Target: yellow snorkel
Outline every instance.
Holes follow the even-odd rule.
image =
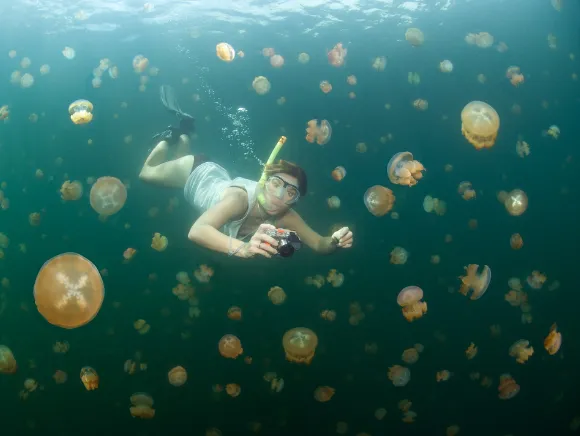
[[[258,185],[262,188],[264,187],[267,178],[266,171],[267,166],[273,163],[282,147],[286,141],[286,136],[281,136],[276,144],[269,157],[264,167],[264,170],[258,183]],[[265,200],[263,190],[264,189],[260,189],[257,199],[260,204],[263,205]]]

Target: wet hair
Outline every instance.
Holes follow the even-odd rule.
[[[301,198],[305,196],[307,192],[307,177],[305,171],[299,166],[291,162],[280,160],[276,163],[274,163],[265,166],[264,171],[267,177],[269,177],[277,173],[283,173],[288,174],[296,178],[298,182],[298,186]]]

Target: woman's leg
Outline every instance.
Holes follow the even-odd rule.
[[[189,155],[183,156],[175,160],[165,161],[169,146],[166,141],[160,141],[154,148],[146,160],[142,169],[139,175],[140,179],[146,182],[166,187],[175,188],[183,188],[192,170],[194,162],[194,155]]]

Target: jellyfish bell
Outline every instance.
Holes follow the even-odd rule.
[[[85,124],[90,122],[94,118],[92,113],[93,109],[93,104],[87,100],[81,99],[75,101],[69,105],[69,109],[68,109],[71,119],[74,124]]]
[[[0,345],[0,373],[9,374],[14,374],[17,370],[17,363],[11,350],[11,349],[4,345]]]
[[[423,44],[424,40],[424,36],[423,32],[419,29],[417,28],[408,28],[405,34],[405,39],[413,46],[419,46]]]
[[[380,185],[376,185],[367,189],[364,195],[364,203],[370,213],[378,217],[383,216],[391,211],[395,201],[395,197],[390,189]]]
[[[345,177],[346,173],[346,172],[345,168],[341,166],[337,166],[332,172],[331,174],[332,178],[336,181],[340,181]]]
[[[431,213],[434,209],[434,200],[432,196],[426,195],[423,201],[423,206],[424,210],[428,213]]]
[[[523,214],[527,210],[528,204],[528,198],[525,192],[519,189],[515,189],[510,192],[505,199],[504,205],[509,214],[513,216],[519,216]]]
[[[289,329],[284,335],[282,340],[284,349],[286,354],[286,359],[292,362],[310,364],[314,356],[318,341],[317,335],[311,330],[303,327]]]
[[[423,290],[417,286],[407,286],[400,291],[397,297],[397,302],[399,306],[404,307],[412,304],[422,299],[423,297]]]
[[[96,371],[91,367],[86,366],[81,369],[80,373],[80,377],[83,384],[87,390],[94,390],[98,388],[99,384],[99,377]]]
[[[230,62],[234,60],[236,54],[234,49],[230,44],[223,42],[216,45],[216,53],[217,57],[223,61],[228,62]]]
[[[491,148],[495,143],[500,125],[500,119],[498,114],[492,106],[484,102],[478,101],[472,101],[465,106],[461,113],[462,128],[461,129],[463,135],[476,149]]]
[[[34,286],[34,297],[38,310],[48,322],[59,327],[72,329],[87,324],[96,316],[100,309],[104,298],[104,285],[99,271],[91,261],[76,253],[64,253],[49,260],[43,265],[38,274]]]
[[[114,177],[101,177],[91,186],[90,197],[90,202],[91,206],[99,215],[108,216],[113,215],[123,208],[127,198],[127,193],[126,188],[120,180]]]

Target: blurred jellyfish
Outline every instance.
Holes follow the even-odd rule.
[[[424,35],[423,33],[420,29],[416,28],[408,28],[405,34],[405,39],[413,46],[419,46],[423,44],[424,42]]]
[[[338,166],[332,171],[331,175],[333,179],[337,181],[341,181],[345,176],[346,175],[346,171],[344,167],[340,166]]]
[[[511,376],[510,374],[503,374],[500,376],[500,380],[498,388],[499,393],[498,395],[500,399],[506,400],[515,397],[520,390],[520,387]]]
[[[406,263],[408,259],[409,254],[408,251],[401,247],[396,247],[391,251],[390,256],[390,263],[397,265],[402,265]]]
[[[533,355],[534,351],[533,347],[529,347],[529,341],[525,340],[518,340],[510,347],[509,351],[509,355],[516,358],[516,362],[522,364],[524,363]]]
[[[447,60],[444,60],[440,62],[439,66],[439,70],[444,73],[449,73],[453,71],[453,65],[451,61]]]
[[[7,374],[12,374],[16,372],[18,367],[15,359],[11,349],[4,345],[0,345],[0,373]]]
[[[544,347],[548,353],[548,354],[552,355],[556,354],[559,350],[562,344],[562,337],[561,333],[557,331],[557,325],[554,323],[551,327],[548,335],[544,341]]]
[[[347,49],[343,47],[342,43],[337,43],[327,54],[328,61],[332,66],[337,67],[343,66],[347,55]]]
[[[270,90],[271,89],[271,85],[267,78],[263,76],[256,76],[252,82],[252,86],[258,95],[263,95],[267,94]]]
[[[83,384],[87,390],[96,390],[99,386],[99,377],[97,373],[93,368],[86,366],[81,369],[80,373],[80,377]]]
[[[394,386],[399,387],[403,387],[409,382],[410,378],[410,370],[407,368],[399,365],[395,365],[390,367],[388,371],[388,377],[392,382]]]

